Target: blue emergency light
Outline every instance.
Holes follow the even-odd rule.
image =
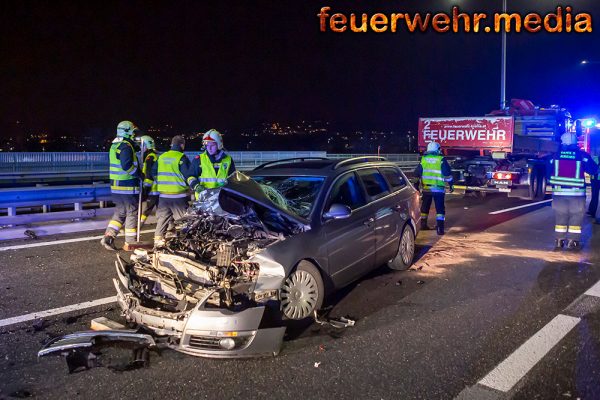
[[[584,119],[581,121],[582,127],[587,128],[591,128],[595,126],[596,124],[596,120],[592,118],[587,118],[589,119]]]

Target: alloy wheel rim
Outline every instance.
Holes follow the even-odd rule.
[[[299,271],[297,270],[287,278],[282,288],[281,297],[283,312],[288,318],[295,319],[301,319],[310,316],[316,306],[319,294],[316,280],[312,275],[305,271]]]
[[[401,254],[403,262],[407,265],[411,262],[413,254],[413,241],[411,233],[407,227],[404,232],[402,236],[401,247]]]

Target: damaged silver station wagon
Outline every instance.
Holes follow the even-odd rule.
[[[173,349],[192,355],[221,358],[275,355],[280,351],[285,331],[285,319],[298,320],[310,317],[321,307],[326,294],[350,283],[386,262],[392,269],[407,269],[412,262],[419,218],[419,195],[396,165],[376,156],[338,161],[323,159],[293,159],[264,164],[247,175],[235,172],[224,187],[205,191],[179,224],[176,235],[152,252],[137,249],[128,261],[118,257],[116,268],[118,278],[114,280],[118,301],[126,319],[152,332],[155,339],[164,341]]]

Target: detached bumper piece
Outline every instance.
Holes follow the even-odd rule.
[[[50,355],[60,355],[65,357],[70,374],[95,367],[105,366],[117,370],[128,370],[149,366],[149,350],[156,350],[156,344],[152,336],[128,330],[118,331],[83,331],[55,338],[46,343],[38,353],[38,358]],[[105,364],[100,360],[104,352],[116,349],[130,351],[129,360],[123,364]]]

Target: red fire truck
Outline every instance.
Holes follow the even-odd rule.
[[[570,113],[557,105],[545,108],[534,106],[532,102],[525,100],[513,99],[509,109],[494,111],[483,117],[420,118],[418,132],[419,149],[424,150],[429,142],[438,142],[451,164],[456,189],[476,193],[482,196],[489,192],[506,192],[508,196],[529,199],[543,199],[546,193],[546,172],[548,157],[559,149],[561,134],[575,129]]]

